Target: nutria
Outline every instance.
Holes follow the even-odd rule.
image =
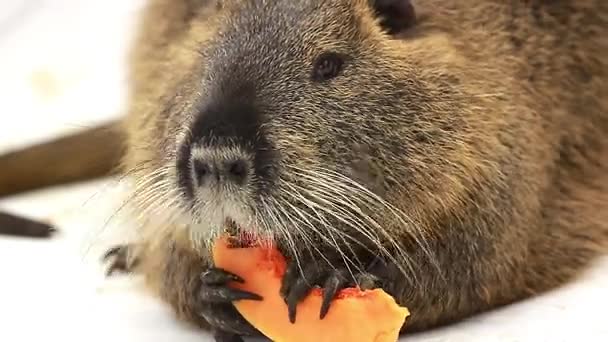
[[[608,236],[608,2],[603,0],[517,1],[481,0],[444,1],[372,0],[181,0],[150,0],[132,54],[130,107],[125,126],[128,138],[125,171],[137,182],[131,202],[143,218],[140,240],[107,253],[112,268],[143,274],[157,294],[171,305],[181,318],[212,329],[218,341],[233,341],[258,332],[233,309],[233,300],[260,300],[255,294],[230,289],[226,283],[239,277],[212,266],[208,243],[228,228],[257,234],[273,241],[291,260],[281,291],[296,321],[295,305],[313,285],[325,288],[326,299],[319,317],[325,316],[336,291],[344,286],[381,287],[413,312],[404,331],[413,332],[442,325],[547,291],[575,278],[593,259],[606,251]]]

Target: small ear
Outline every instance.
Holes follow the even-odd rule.
[[[382,27],[390,34],[397,34],[413,26],[416,21],[416,14],[411,0],[371,0],[372,5],[380,19]]]

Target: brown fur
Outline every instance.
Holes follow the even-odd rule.
[[[384,35],[365,0],[319,0],[320,7],[292,28],[283,26],[279,2],[259,1],[259,6],[268,5],[259,20],[284,33],[278,45],[293,47],[292,55],[262,53],[238,57],[241,63],[230,67],[231,59],[213,61],[238,74],[240,68],[255,72],[260,80],[271,80],[261,96],[276,100],[269,133],[284,154],[284,163],[296,163],[305,169],[320,166],[352,170],[352,175],[371,187],[373,191],[406,213],[433,255],[439,273],[406,230],[384,212],[375,217],[407,251],[416,268],[416,284],[395,271],[389,274],[397,299],[412,311],[408,332],[444,324],[557,287],[577,276],[592,259],[605,251],[608,240],[608,48],[608,2],[603,0],[517,1],[487,0],[442,1],[414,1],[420,22],[400,39]],[[133,54],[131,107],[127,128],[130,150],[125,165],[137,181],[148,179],[153,171],[174,164],[177,143],[193,119],[196,102],[206,94],[202,81],[210,61],[203,49],[222,29],[233,23],[238,28],[238,7],[250,1],[227,0],[219,7],[214,1],[172,0],[150,0]],[[205,251],[193,247],[187,238],[176,238],[182,231],[171,227],[150,229],[142,243],[140,271],[148,277],[151,287],[174,308],[181,318],[204,325],[197,313],[196,289],[200,273],[210,265]],[[293,75],[302,75],[317,53],[331,48],[355,53],[358,57],[330,87],[314,87],[289,106],[286,97],[302,81]],[[240,28],[240,43],[257,44],[249,26]],[[321,99],[335,103],[335,114],[324,115]],[[348,163],[355,159],[364,161],[361,168]],[[145,209],[151,204],[141,199],[135,203]],[[353,146],[366,145],[362,157]],[[302,10],[313,0],[293,6]],[[279,118],[281,111],[294,116]]]

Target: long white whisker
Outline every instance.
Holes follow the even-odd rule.
[[[316,210],[320,206],[316,206],[315,203],[307,199],[301,194],[290,184],[286,183],[286,186],[290,187],[293,191],[292,195],[294,195],[304,204],[315,213],[319,221],[323,223],[321,226],[325,227],[328,231],[328,233],[333,241],[335,247],[343,260],[346,267],[353,279],[356,278],[349,265],[351,264],[358,268],[358,271],[361,272],[361,267],[356,265],[361,262],[355,263],[344,253],[335,239],[335,238],[327,228],[332,226],[326,221],[323,215],[322,215]],[[353,251],[351,246],[347,244],[353,255],[356,259],[356,253]],[[319,236],[323,236],[320,232],[311,226]]]
[[[330,261],[326,258],[324,254],[316,247],[312,240],[308,235],[306,231],[302,229],[298,223],[291,216],[289,212],[285,210],[286,206],[281,204],[277,201],[273,201],[278,212],[278,215],[285,218],[291,224],[291,228],[295,230],[297,235],[302,237],[305,241],[305,245],[308,250],[312,260],[316,261],[315,256],[311,248],[312,247],[318,254],[322,258],[330,265],[331,265]],[[283,229],[289,229],[284,227]]]
[[[313,174],[318,177],[323,175],[329,179],[335,179],[338,186],[346,187],[346,184],[353,186],[361,192],[389,210],[390,213],[402,224],[404,228],[415,228],[416,226],[401,210],[395,207],[362,185],[348,177],[332,170],[321,167],[313,173],[310,171],[294,166],[292,168],[299,170],[301,176],[304,176],[315,179],[308,174]],[[430,248],[424,238],[420,239],[419,235],[414,233],[411,229],[407,229],[408,234],[412,237],[439,272],[440,268],[434,255],[430,252]],[[381,229],[383,235],[395,245],[399,246],[392,236],[391,236],[383,229]],[[419,230],[414,229],[415,232],[420,233]]]
[[[309,191],[310,195],[315,197],[325,205],[331,207],[336,213],[340,213],[339,217],[341,222],[345,223],[352,228],[366,237],[369,241],[373,243],[380,249],[383,254],[387,255],[392,261],[396,261],[390,252],[385,248],[376,232],[384,230],[375,220],[361,210],[361,208],[343,195],[336,194],[308,185],[312,188],[318,189],[321,193],[314,191]],[[395,246],[400,256],[407,265],[415,278],[415,274],[410,261],[406,254],[402,252],[400,246]],[[366,226],[354,218],[351,218],[353,214],[359,217],[373,226],[376,229],[366,229]],[[329,189],[333,189],[333,187],[328,186]],[[353,212],[348,212],[349,208]]]
[[[301,273],[300,274],[304,275],[304,273],[299,254],[294,241],[289,230],[283,230],[282,232],[285,238],[290,250],[292,251],[294,259],[298,268]],[[282,229],[283,226],[279,223],[277,219],[272,213],[271,207],[266,202],[263,197],[260,200],[266,210],[265,215],[271,219],[274,223],[278,229]]]

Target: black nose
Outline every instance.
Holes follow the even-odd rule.
[[[193,179],[193,185],[200,187],[209,187],[215,185],[230,185],[230,184],[242,186],[246,184],[249,177],[250,169],[249,163],[244,157],[234,156],[222,157],[222,151],[216,151],[216,153],[211,152],[206,157],[198,157],[194,156],[191,163],[192,167],[191,171]]]
[[[269,192],[277,178],[276,163],[279,158],[277,150],[270,141],[264,124],[270,120],[263,112],[263,103],[257,100],[253,86],[228,78],[224,80],[220,78],[210,86],[210,90],[195,109],[195,118],[176,155],[177,180],[185,196],[189,199],[197,198],[198,192],[207,188],[228,191],[247,189],[242,195],[255,195],[265,192]]]

